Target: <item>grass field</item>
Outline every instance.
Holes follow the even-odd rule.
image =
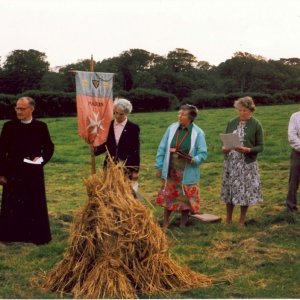
[[[258,158],[263,189],[264,200],[263,204],[250,208],[248,212],[249,225],[242,229],[237,225],[239,210],[235,211],[233,225],[225,225],[225,208],[219,197],[223,164],[223,157],[220,151],[219,133],[223,132],[228,120],[236,115],[235,109],[218,109],[202,110],[196,122],[205,131],[208,148],[208,159],[201,167],[201,212],[219,215],[224,219],[221,223],[206,224],[190,219],[187,228],[178,228],[180,215],[173,214],[171,219],[172,223],[167,233],[171,243],[170,253],[174,259],[195,271],[209,275],[216,279],[216,283],[212,287],[162,295],[152,295],[155,298],[300,298],[299,280],[300,276],[300,213],[292,214],[287,212],[284,205],[287,190],[290,148],[287,141],[287,127],[290,114],[300,109],[300,105],[260,106],[254,114],[262,123],[265,135],[265,150]],[[72,295],[60,295],[47,293],[39,287],[39,279],[62,258],[67,246],[71,225],[78,210],[82,207],[87,200],[83,179],[91,173],[89,147],[77,136],[77,118],[43,119],[48,124],[55,147],[55,153],[49,164],[45,167],[47,196],[53,239],[50,244],[39,246],[21,243],[7,244],[0,243],[0,298],[72,298]],[[155,176],[154,162],[157,146],[167,126],[177,119],[177,112],[166,112],[131,114],[130,119],[141,126],[141,153],[142,161],[140,177],[140,192],[146,199],[145,203],[153,212],[158,222],[162,221],[162,207],[152,206],[160,183]],[[96,158],[97,168],[102,166],[103,156]],[[140,296],[148,299],[147,295]],[[0,121],[1,128],[4,121]]]

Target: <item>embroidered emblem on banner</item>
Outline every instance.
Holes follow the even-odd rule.
[[[98,88],[99,86],[99,81],[97,80],[92,80],[92,82],[95,88]]]
[[[107,89],[108,87],[109,89],[110,85],[108,81],[104,81],[103,83],[103,87]]]
[[[80,81],[82,82],[81,83],[83,87],[88,87],[88,80],[84,79]]]
[[[90,143],[93,143],[97,135],[99,134],[100,130],[104,130],[103,124],[103,120],[99,117],[99,113],[92,112],[92,115],[90,115],[87,117],[87,121],[88,139]]]

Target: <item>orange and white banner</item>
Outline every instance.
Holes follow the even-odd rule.
[[[76,71],[76,99],[77,105],[78,127],[78,133],[86,142],[95,147],[105,143],[107,138],[109,127],[113,117],[113,98],[112,94],[113,82],[113,73],[88,72]]]

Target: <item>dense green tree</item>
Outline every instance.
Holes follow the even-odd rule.
[[[218,105],[229,99],[230,105],[234,97],[247,94],[253,95],[262,103],[266,103],[272,98],[281,103],[287,101],[297,101],[300,88],[300,58],[282,58],[278,60],[268,60],[260,56],[245,52],[235,52],[233,57],[216,66],[212,66],[206,61],[197,61],[196,57],[183,48],[177,48],[164,56],[160,56],[141,49],[130,49],[117,56],[94,62],[94,71],[114,73],[114,95],[133,96],[140,100],[152,95],[150,91],[155,91],[155,99],[160,99],[159,92],[171,94],[181,101],[191,101],[205,106]],[[86,59],[58,68],[58,72],[49,71],[49,64],[44,53],[32,49],[28,51],[20,50],[12,51],[0,66],[0,93],[7,93],[16,94],[24,91],[36,89],[52,92],[60,91],[73,93],[76,89],[74,71],[90,71],[91,67],[90,60]]]
[[[47,72],[43,77],[41,81],[40,86],[41,90],[46,91],[60,91],[58,92],[64,91],[66,90],[67,82],[67,78],[63,73],[53,72]]]
[[[205,71],[209,70],[213,68],[212,64],[211,66],[207,61],[199,61],[196,66],[197,69],[201,70],[205,70]]]
[[[4,93],[5,91],[5,84],[6,78],[5,74],[2,69],[0,64],[0,93]]]
[[[228,90],[225,92],[238,92],[243,93],[249,90],[249,86],[252,79],[252,73],[255,63],[259,60],[263,60],[263,58],[255,56],[249,53],[245,52],[235,52],[234,57],[220,64],[218,68],[222,77],[227,79],[231,79],[233,84],[235,80],[235,84],[232,88],[232,90]]]
[[[95,63],[94,68],[95,71],[99,72],[116,73],[118,72],[119,60],[120,60],[119,57],[111,57],[113,58],[108,58],[101,61]]]
[[[155,64],[155,61],[156,55],[144,50],[140,49],[131,49],[127,51],[124,51],[120,56],[121,60],[124,57],[128,59],[130,59],[130,67],[137,72],[148,70]]]
[[[27,51],[25,50],[15,50],[10,53],[7,58],[3,65],[3,70],[5,79],[5,83],[2,87],[2,92],[14,94],[20,93],[26,90],[35,89],[39,89],[41,81],[45,73],[47,73],[49,69],[49,64],[46,59],[48,59],[44,53],[31,49]]]
[[[141,71],[137,73],[134,78],[134,88],[145,88],[147,89],[156,88],[156,81],[155,77],[152,72],[146,71]]]
[[[184,75],[184,74],[172,72],[168,70],[165,70],[156,75],[156,84],[158,88],[168,93],[174,94],[179,100],[183,100],[182,99],[190,96],[192,91],[193,82],[192,81],[189,77]]]
[[[188,71],[196,67],[198,63],[198,62],[195,56],[190,53],[185,49],[181,48],[176,48],[174,51],[170,51],[167,56],[167,63],[170,69],[171,70],[175,72],[183,72]]]
[[[140,49],[132,49],[122,52],[120,56],[118,69],[119,69],[122,85],[122,89],[126,91],[130,91],[135,85],[136,87],[135,81],[140,80],[141,76],[137,75],[141,72],[145,72],[155,65],[157,55],[151,53],[147,51]]]

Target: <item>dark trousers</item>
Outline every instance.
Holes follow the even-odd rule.
[[[299,186],[300,180],[300,152],[293,150],[291,154],[290,168],[289,183],[289,188],[286,201],[287,208],[291,211],[296,211],[297,209],[297,191]]]

